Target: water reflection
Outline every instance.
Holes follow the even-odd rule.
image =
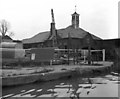
[[[33,98],[40,97],[72,97],[70,98],[75,97],[79,99],[79,97],[96,96],[98,95],[96,94],[102,93],[99,91],[103,91],[103,86],[104,88],[104,92],[107,91],[107,93],[108,97],[114,95],[112,96],[117,96],[118,91],[114,88],[118,88],[118,86],[117,86],[119,81],[117,76],[108,75],[104,75],[106,76],[93,77],[89,77],[85,78],[78,77],[66,78],[58,80],[46,82],[39,82],[32,84],[24,85],[20,86],[8,87],[4,87],[2,91],[3,97],[9,98],[10,97],[35,97]],[[114,90],[114,94],[112,91],[110,93],[110,90]]]

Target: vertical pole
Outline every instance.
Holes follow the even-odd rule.
[[[83,50],[84,54],[84,64],[86,61],[85,54],[85,50]]]
[[[69,62],[70,52],[70,33],[68,33],[68,45],[67,43],[68,47],[68,64],[69,66]]]
[[[73,60],[75,66],[75,49],[73,49]]]
[[[91,39],[92,38],[90,34],[88,32],[88,36],[86,40],[87,40],[88,50],[88,64],[91,65],[91,42],[92,44]]]
[[[69,64],[69,46],[68,48],[68,66]]]
[[[91,47],[89,43],[88,50],[88,64],[91,65]]]
[[[76,55],[75,57],[76,53],[76,47],[74,50],[74,66],[76,63]]]
[[[78,65],[78,47],[76,50],[76,61]]]
[[[68,66],[69,64],[69,37],[68,39],[67,49],[68,59]]]
[[[52,66],[52,60],[50,60],[50,66]]]
[[[103,61],[105,61],[105,49],[102,50],[103,54]]]

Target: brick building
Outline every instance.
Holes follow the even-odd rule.
[[[93,49],[100,50],[105,49],[106,60],[111,60],[115,59],[116,55],[119,51],[116,49],[120,49],[120,40],[119,38],[113,39],[108,39],[104,40],[83,29],[79,26],[79,17],[80,15],[76,12],[75,12],[72,14],[71,25],[67,26],[66,28],[58,29],[55,28],[55,24],[54,19],[51,24],[51,28],[50,31],[47,31],[39,33],[31,38],[25,39],[23,40],[23,44],[25,49],[30,48],[53,47],[57,47],[61,49],[88,49],[90,45],[92,50]]]
[[[25,39],[23,40],[24,48],[34,48],[39,47],[37,48],[42,47],[49,47],[53,46],[64,49],[70,48],[75,49],[81,49],[88,48],[89,43],[93,49],[100,49],[99,43],[102,39],[96,36],[91,33],[90,33],[79,27],[79,17],[80,15],[76,12],[75,11],[72,15],[71,25],[65,28],[60,29],[56,29],[55,26],[55,22],[53,22],[51,23],[51,27],[50,31],[46,31],[46,32],[39,33],[31,38]],[[52,43],[56,43],[55,45]]]

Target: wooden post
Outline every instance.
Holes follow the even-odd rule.
[[[76,50],[76,59],[78,65],[78,47]]]
[[[70,33],[68,33],[68,41],[67,45],[68,49],[68,66],[69,64],[70,60],[69,62],[70,52],[70,46],[71,40]]]
[[[88,64],[91,65],[91,45],[89,43],[88,50]]]
[[[52,60],[50,60],[50,66],[52,66]]]
[[[68,66],[69,64],[69,48],[68,50]]]
[[[75,47],[74,54],[74,64],[76,64],[76,49]]]
[[[75,66],[75,49],[73,47],[73,63]]]
[[[86,41],[88,42],[86,42],[88,46],[88,64],[91,65],[91,40],[92,38],[90,34],[88,33]]]
[[[102,50],[103,54],[103,61],[105,61],[105,49]]]
[[[86,50],[82,50],[84,51],[84,64],[86,62],[85,51]]]

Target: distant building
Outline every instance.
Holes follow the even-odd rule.
[[[106,39],[100,42],[100,46],[104,49],[106,50],[106,59],[109,60],[114,60],[116,56],[119,56],[120,58],[120,38],[115,38],[117,39]],[[119,54],[118,55],[118,53],[119,53]]]
[[[13,41],[12,38],[7,35],[3,36],[0,36],[0,42],[12,42]]]
[[[75,11],[72,15],[71,25],[65,28],[59,29],[56,30],[55,28],[55,24],[53,21],[51,24],[51,30],[49,31],[44,32],[40,33],[39,33],[31,38],[25,39],[23,40],[24,48],[34,48],[39,47],[37,48],[42,47],[49,47],[53,46],[53,40],[54,42],[56,38],[56,40],[57,44],[56,44],[58,48],[67,49],[67,48],[78,49],[85,49],[83,48],[87,49],[89,44],[91,44],[92,48],[95,49],[100,49],[99,43],[102,39],[90,33],[79,27],[79,14],[76,12]],[[54,30],[56,31],[53,31]]]
[[[10,36],[6,35],[3,37],[4,36],[0,36],[0,48],[12,48],[23,49],[23,45],[22,41],[17,40],[13,40]]]
[[[39,33],[31,38],[25,39],[23,40],[23,44],[25,49],[30,48],[34,48],[49,47],[53,47],[51,46],[57,47],[61,49],[88,49],[90,45],[92,50],[93,49],[100,50],[105,49],[105,60],[115,60],[116,58],[116,56],[120,56],[119,54],[120,44],[120,38],[112,39],[108,39],[104,40],[99,37],[98,37],[87,31],[86,31],[79,26],[79,17],[80,15],[75,11],[72,15],[71,25],[65,28],[60,29],[56,29],[55,26],[54,16],[52,16],[52,20],[51,27],[50,31],[47,31]]]
[[[11,48],[14,49],[12,48],[17,49],[23,49],[23,44],[22,43],[10,42],[1,42],[0,44],[0,48]]]

